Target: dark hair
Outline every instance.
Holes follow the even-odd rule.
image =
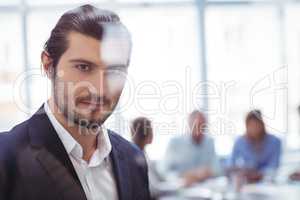
[[[196,109],[192,111],[189,115],[189,120],[191,120],[195,118],[195,117],[200,115],[202,118],[203,116],[203,118],[206,122],[206,118],[204,114],[205,113],[203,113],[200,111]]]
[[[103,36],[103,24],[109,23],[118,24],[125,27],[120,21],[118,15],[111,11],[99,9],[91,5],[87,4],[71,10],[63,14],[58,21],[51,33],[50,37],[46,42],[44,46],[44,50],[48,53],[50,57],[53,61],[53,67],[55,68],[59,61],[63,53],[67,50],[68,46],[68,42],[67,38],[69,33],[72,31],[78,32],[92,37],[98,40],[101,40]]]
[[[135,118],[131,123],[131,131],[132,137],[138,140],[139,141],[143,141],[150,135],[148,134],[152,134],[152,124],[150,120],[148,118],[144,117],[137,117],[139,118]]]
[[[259,122],[263,123],[262,114],[260,110],[256,109],[254,110],[252,110],[247,114],[246,119],[246,123],[248,123],[248,121],[253,120],[259,121]]]
[[[246,119],[246,123],[247,125],[250,120],[254,120],[258,122],[262,125],[264,134],[266,132],[265,127],[264,121],[263,120],[261,111],[257,109],[251,111],[247,114]]]

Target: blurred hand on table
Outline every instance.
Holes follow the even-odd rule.
[[[289,177],[290,180],[295,181],[300,181],[300,171],[295,171],[297,172],[292,173]]]
[[[195,183],[204,181],[209,178],[213,176],[213,175],[212,171],[208,168],[199,168],[191,170],[190,170],[186,172],[182,175],[182,179],[183,177],[185,187],[188,187],[194,184]]]

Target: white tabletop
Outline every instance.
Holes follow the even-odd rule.
[[[264,183],[256,184],[244,185],[242,189],[239,193],[234,192],[223,179],[215,179],[202,184],[198,184],[190,188],[183,189],[179,191],[176,195],[165,197],[160,198],[160,200],[206,200],[242,200],[300,200],[300,184],[282,184]]]

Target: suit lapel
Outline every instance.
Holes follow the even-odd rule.
[[[129,166],[128,161],[124,152],[120,149],[120,145],[121,145],[117,140],[113,134],[115,134],[109,131],[109,135],[112,146],[112,150],[110,154],[110,156],[112,160],[113,172],[114,172],[117,184],[117,188],[119,197],[119,200],[132,200],[131,185],[130,185]]]
[[[85,194],[75,170],[69,157],[63,145],[51,123],[48,118],[42,106],[29,120],[29,133],[31,145],[38,151],[36,156],[38,161],[41,165],[53,182],[58,191],[61,195],[63,199],[86,200]]]

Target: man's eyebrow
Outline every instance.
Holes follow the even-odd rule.
[[[98,65],[88,60],[80,58],[76,58],[78,59],[73,59],[69,60],[70,62],[77,63],[85,63],[91,65],[97,66]],[[129,67],[125,64],[114,64],[113,65],[109,65],[108,64],[107,69],[126,69]]]
[[[107,69],[113,70],[116,69],[114,70],[119,69],[126,69],[129,67],[127,65],[123,64],[118,64],[114,65],[109,65],[108,64]]]

